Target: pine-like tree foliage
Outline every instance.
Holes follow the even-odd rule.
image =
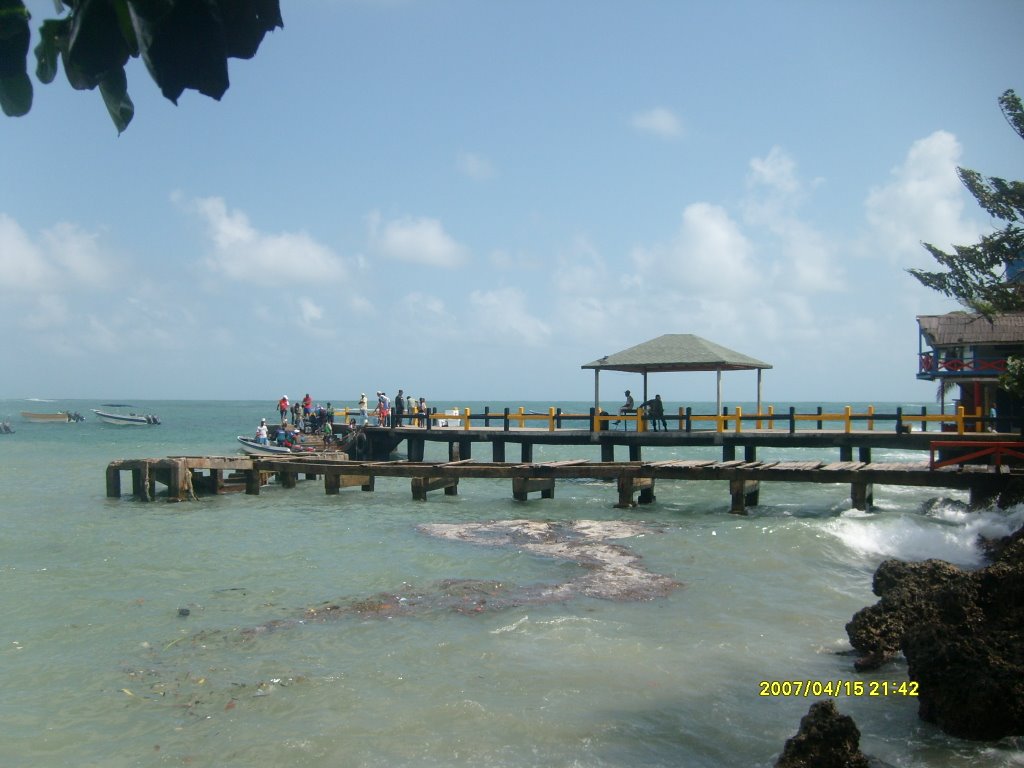
[[[986,316],[1001,313],[1024,310],[1024,284],[1009,279],[1008,268],[1024,259],[1024,183],[995,177],[986,177],[974,170],[958,167],[959,178],[981,207],[995,219],[1005,224],[973,245],[954,246],[952,254],[926,242],[924,246],[943,269],[939,271],[912,269],[907,270],[924,285],[959,301],[966,306]],[[1024,140],[1024,107],[1013,90],[1008,90],[999,97],[999,105],[1010,126]]]
[[[975,311],[989,318],[999,314],[1024,311],[1024,188],[1024,183],[996,177],[986,177],[974,170],[958,167],[958,174],[962,182],[983,209],[994,219],[1005,223],[1000,229],[981,238],[980,242],[966,246],[954,246],[952,254],[925,242],[925,247],[941,267],[943,271],[907,270],[922,284],[958,301]],[[1007,358],[1007,370],[999,376],[999,387],[1019,398],[1024,398],[1024,357],[1012,355]],[[999,98],[1000,109],[1013,130],[1024,140],[1024,106],[1013,90],[1007,90]]]

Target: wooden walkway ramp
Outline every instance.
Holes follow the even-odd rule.
[[[131,472],[133,497],[149,501],[155,497],[157,482],[167,487],[168,499],[188,500],[204,493],[216,494],[236,489],[257,496],[273,476],[283,488],[294,488],[300,478],[323,479],[326,494],[337,494],[342,488],[358,486],[365,491],[373,491],[376,477],[409,478],[414,499],[425,500],[429,491],[440,490],[455,496],[460,481],[475,479],[510,479],[514,499],[525,501],[531,493],[540,493],[542,498],[553,498],[557,479],[592,479],[617,482],[617,507],[654,502],[656,481],[728,481],[733,513],[743,513],[747,507],[759,504],[760,482],[849,484],[852,505],[859,510],[872,506],[874,484],[963,489],[970,491],[972,504],[995,498],[1024,475],[1010,467],[966,464],[932,468],[930,461],[893,463],[853,461],[825,462],[819,461],[673,460],[646,462],[594,462],[583,459],[547,462],[480,462],[470,459],[441,462],[394,461],[353,461],[312,455],[306,456],[171,457],[162,459],[130,459],[111,462],[106,471],[106,496],[121,498],[121,472]]]

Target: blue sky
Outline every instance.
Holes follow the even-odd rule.
[[[285,27],[267,36],[253,61],[230,61],[231,87],[220,103],[187,91],[176,106],[163,99],[138,60],[128,69],[135,121],[118,137],[97,93],[73,91],[63,79],[39,87],[29,116],[0,121],[0,287],[4,356],[0,397],[266,399],[304,394],[344,403],[364,392],[399,389],[434,400],[586,400],[593,395],[593,377],[579,365],[664,333],[693,333],[775,365],[763,380],[765,401],[930,401],[935,386],[916,381],[917,314],[946,312],[956,305],[917,284],[904,270],[933,264],[920,243],[972,243],[992,226],[955,177],[957,164],[1008,178],[1024,178],[1024,147],[999,112],[996,99],[1008,87],[1024,93],[1024,2],[674,2],[399,0],[281,0]],[[650,386],[672,402],[714,399],[714,375],[655,375]],[[753,373],[725,376],[725,401],[754,399]],[[609,398],[640,378],[616,373],[601,378]],[[36,23],[54,13],[51,0],[29,0]]]

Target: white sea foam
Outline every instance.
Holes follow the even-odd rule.
[[[529,615],[522,617],[511,624],[494,629],[489,632],[492,634],[500,634],[514,631],[529,621]]]
[[[976,567],[985,563],[980,540],[1003,537],[1020,527],[1024,521],[1024,505],[1008,511],[990,511],[970,512],[957,503],[940,503],[931,508],[926,514],[891,514],[868,515],[852,512],[826,523],[824,529],[842,542],[859,557],[878,558],[897,558],[911,561],[932,558],[942,559],[963,567]]]

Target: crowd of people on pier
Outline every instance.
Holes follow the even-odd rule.
[[[376,402],[372,412],[375,426],[391,427],[414,426],[427,427],[429,415],[429,408],[425,398],[421,396],[418,400],[407,394],[400,387],[392,400],[384,391],[376,391]],[[359,400],[359,406],[360,416],[363,424],[368,424],[371,417],[369,409],[369,401],[366,394],[362,393]]]
[[[309,392],[293,403],[286,394],[277,401],[280,427],[272,431],[267,425],[266,419],[262,419],[254,438],[262,444],[269,444],[272,439],[281,444],[300,439],[303,434],[322,435],[326,444],[330,443],[340,431],[349,431],[367,425],[391,427],[427,427],[430,411],[425,397],[413,398],[399,388],[393,399],[383,391],[377,391],[371,408],[371,402],[365,393],[361,393],[355,409],[345,409],[348,416],[347,423],[338,427],[335,423],[338,411],[329,400],[324,406],[314,401]],[[353,414],[358,409],[358,418]]]
[[[324,406],[315,402],[309,393],[292,403],[286,394],[276,403],[281,427],[270,433],[263,418],[255,438],[262,443],[268,443],[272,438],[283,444],[310,434],[323,436],[325,443],[329,443],[338,435],[367,425],[385,427],[426,427],[430,425],[431,413],[425,397],[414,398],[399,387],[393,398],[383,391],[377,391],[372,401],[365,392],[361,393],[354,408],[343,410],[348,422],[339,426],[334,423],[338,412],[329,400]],[[625,403],[617,410],[620,416],[634,415],[641,412],[653,431],[668,430],[661,394],[657,394],[652,398],[636,405],[630,390],[625,390]]]

